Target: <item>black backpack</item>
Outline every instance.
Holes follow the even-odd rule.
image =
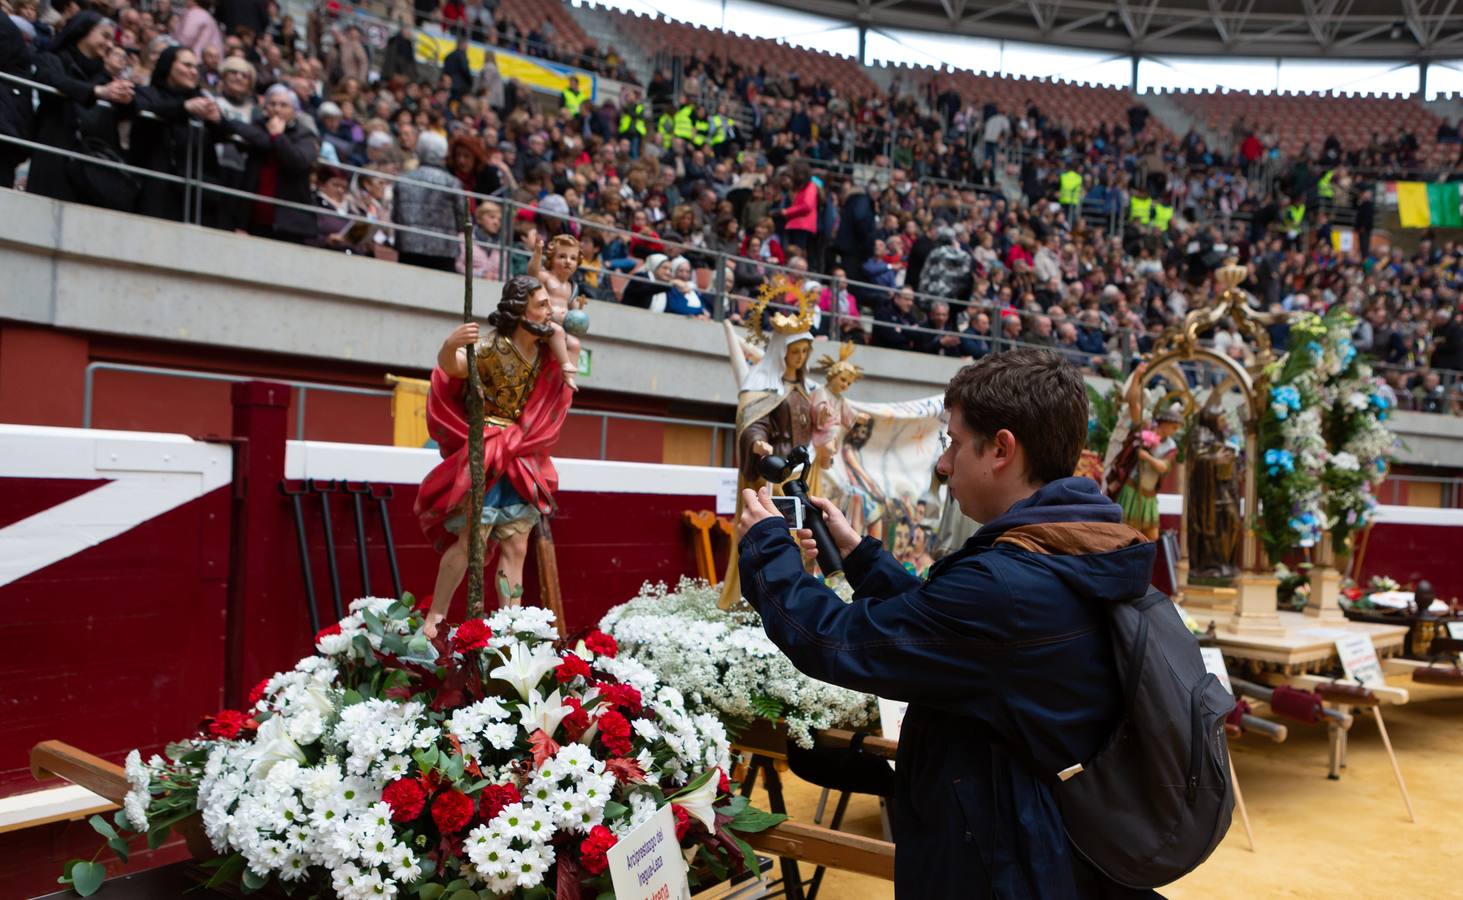
[[[1234,800],[1224,723],[1236,701],[1205,668],[1197,643],[1166,595],[1152,587],[1142,599],[1114,604],[1110,610],[1110,632],[1125,699],[1123,718],[1105,746],[1075,774],[1053,786],[1069,840],[1082,856],[1112,880],[1127,887],[1148,889],[1167,884],[1195,868],[1207,858],[1229,829]]]

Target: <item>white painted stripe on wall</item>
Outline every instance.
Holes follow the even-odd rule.
[[[0,425],[0,476],[65,479],[104,479],[107,483],[0,529],[0,587],[116,536],[232,481],[232,450],[228,445],[198,442],[179,435]]]

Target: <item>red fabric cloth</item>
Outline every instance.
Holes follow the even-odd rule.
[[[557,442],[569,408],[572,392],[555,360],[544,347],[540,373],[517,423],[506,427],[485,426],[483,440],[487,487],[504,477],[522,497],[545,513],[551,512],[559,480],[548,451]],[[464,381],[451,377],[438,367],[433,370],[427,404],[428,433],[438,444],[443,461],[424,478],[414,508],[425,535],[440,549],[451,539],[443,523],[470,493],[471,479],[468,469],[467,422]]]
[[[1322,716],[1322,699],[1314,693],[1281,685],[1275,687],[1270,702],[1272,710],[1279,715],[1308,724],[1319,722]]]

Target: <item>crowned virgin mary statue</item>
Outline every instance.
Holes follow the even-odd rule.
[[[797,447],[806,447],[813,458],[811,444],[816,428],[812,396],[817,386],[806,376],[813,343],[811,331],[816,302],[811,294],[779,276],[766,286],[747,316],[750,343],[767,343],[762,357],[747,373],[740,386],[736,427],[738,458],[738,489],[737,516],[741,513],[741,489],[759,489],[766,481],[757,469],[762,459],[770,455],[785,456]],[[736,552],[731,553],[719,605],[728,609],[741,598]],[[764,333],[761,328],[766,308],[774,300],[797,303],[796,313],[775,312],[765,318],[771,332]],[[816,469],[809,483],[816,485]]]

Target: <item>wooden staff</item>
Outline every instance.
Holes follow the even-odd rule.
[[[1231,757],[1228,761],[1232,784],[1234,790],[1237,807],[1241,815],[1242,822],[1246,833],[1250,851],[1255,853],[1256,849],[1250,823],[1237,776]]]
[[[484,429],[484,409],[480,374],[476,362],[476,342],[467,346],[468,389],[466,403],[468,422],[468,462],[471,479],[467,528],[467,538],[469,542],[469,558],[467,578],[467,618],[481,618],[484,613],[484,545],[479,538],[485,482],[483,437]],[[463,224],[464,252],[467,263],[464,267],[464,323],[473,321],[473,246],[472,223],[470,215],[465,215]]]

